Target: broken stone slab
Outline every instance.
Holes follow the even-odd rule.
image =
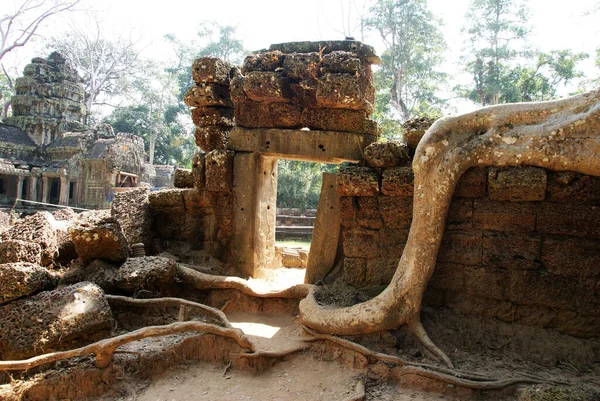
[[[15,299],[32,294],[41,290],[53,288],[58,280],[46,269],[38,264],[23,262],[17,263],[8,263],[0,265],[0,304],[6,303]]]
[[[315,52],[311,53],[298,53],[286,54],[284,57],[282,67],[285,71],[290,79],[296,80],[300,80],[313,78],[317,78],[319,71],[320,57],[318,53]]]
[[[407,143],[407,144],[413,151],[417,146],[424,134],[435,121],[435,118],[427,117],[419,117],[408,120],[402,124],[403,132],[403,138]]]
[[[364,158],[367,163],[373,167],[380,168],[403,166],[409,164],[411,161],[407,144],[403,141],[389,141],[385,142],[373,142],[364,149]]]
[[[269,47],[269,51],[280,51],[283,53],[309,53],[316,52],[325,55],[335,51],[343,51],[353,53],[364,59],[371,64],[381,64],[381,59],[377,56],[373,47],[354,40],[339,40],[337,41],[307,41],[273,44]]]
[[[176,168],[174,174],[174,184],[175,188],[193,188],[193,184],[192,173],[191,169]]]
[[[74,244],[78,255],[84,263],[88,263],[96,259],[118,264],[124,262],[128,256],[128,249],[127,242],[119,224],[113,217],[78,221],[69,229],[69,233]]]
[[[382,175],[382,183],[381,192],[385,195],[389,196],[408,197],[412,197],[414,192],[414,174],[412,169],[409,165],[404,167],[386,168]]]
[[[372,81],[359,79],[356,75],[348,74],[333,74],[329,73],[324,75],[317,80],[316,99],[317,103],[320,107],[359,110],[364,110],[371,115],[374,109],[374,103],[369,99],[374,99],[374,88]]]
[[[231,192],[233,187],[233,162],[234,152],[229,150],[215,150],[206,154],[205,161],[205,188],[207,191],[218,192]]]
[[[76,219],[78,215],[77,214],[72,208],[63,208],[56,211],[52,212],[52,215],[56,221],[72,221]]]
[[[198,107],[193,109],[192,110],[192,119],[194,124],[201,127],[206,126],[215,126],[213,125],[229,127],[234,126],[233,119],[233,109],[229,108],[215,107]]]
[[[253,71],[274,71],[282,66],[283,60],[283,52],[276,50],[278,51],[259,51],[252,54],[246,57],[243,64],[242,71],[243,75]]]
[[[128,244],[143,243],[148,247],[150,245],[152,217],[150,211],[149,197],[150,193],[149,187],[146,186],[115,194],[111,207],[111,216],[114,220],[118,221],[122,232]]]
[[[224,107],[233,107],[230,97],[229,88],[228,86],[217,84],[205,83],[207,84],[198,84],[187,89],[184,95],[184,103],[191,107],[217,106]]]
[[[40,245],[34,242],[17,240],[7,240],[0,242],[0,264],[9,263],[26,262],[36,264],[41,264],[41,255],[42,253]]]
[[[231,64],[216,57],[204,57],[195,60],[192,65],[192,78],[197,84],[208,83],[213,83],[226,85],[229,83],[230,71],[233,67]]]
[[[289,80],[280,73],[276,72],[269,72],[254,71],[247,73],[243,79],[243,88],[248,98],[255,101],[271,103],[278,102],[288,102],[289,98]]]
[[[227,144],[231,127],[215,126],[206,126],[204,127],[197,127],[195,131],[195,136],[196,144],[205,152],[209,152],[213,150],[221,150],[226,149]]]
[[[289,103],[267,103],[249,101],[236,104],[235,111],[235,122],[237,126],[252,128],[302,128],[301,118],[302,114],[301,108]]]
[[[316,130],[333,131],[339,131],[359,133],[374,135],[379,135],[379,130],[378,126],[375,121],[368,119],[367,111],[361,110],[338,109],[326,108],[307,108],[303,110],[301,120],[301,126]]]
[[[58,253],[57,237],[56,232],[56,221],[50,213],[46,212],[39,212],[35,214],[19,220],[8,230],[0,235],[0,241],[18,240],[28,242],[35,242],[41,247],[41,263],[43,266],[50,265]]]
[[[182,193],[186,190],[180,189],[167,189],[150,193],[148,199],[151,209],[155,210],[171,208],[179,208],[183,209],[184,207]]]
[[[65,348],[74,347],[83,342],[88,343],[108,336],[113,326],[113,320],[110,308],[100,287],[88,282],[84,282],[51,291],[42,292],[34,296],[17,300],[0,307],[0,360],[19,360]]]
[[[281,261],[283,267],[290,268],[306,268],[307,265],[308,255],[307,251],[301,250],[294,250],[285,248],[281,252]]]
[[[379,192],[379,178],[377,172],[372,168],[368,167],[350,166],[340,168],[336,178],[336,189],[339,196],[363,196],[367,197],[377,196]]]

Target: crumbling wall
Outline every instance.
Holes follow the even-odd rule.
[[[435,272],[429,283],[424,303],[434,306],[446,306],[459,313],[495,318],[503,321],[548,327],[576,336],[593,336],[600,332],[600,228],[600,178],[569,172],[555,172],[535,167],[524,166],[513,168],[490,167],[469,169],[461,178],[450,207]],[[337,182],[342,217],[344,254],[343,277],[345,282],[354,286],[375,286],[387,284],[394,273],[404,248],[412,218],[413,174],[409,165],[389,168],[349,167],[339,172]]]

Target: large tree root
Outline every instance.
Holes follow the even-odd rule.
[[[567,384],[569,383],[550,381],[530,377],[503,379],[496,379],[483,376],[478,374],[458,371],[453,369],[449,369],[428,364],[414,363],[395,356],[385,354],[373,351],[366,347],[348,340],[331,335],[318,333],[305,327],[302,328],[312,337],[305,341],[328,341],[356,352],[366,357],[369,362],[382,362],[399,366],[401,369],[398,375],[415,375],[471,389],[480,390],[500,390],[512,386],[520,384]]]
[[[259,298],[283,298],[300,299],[306,297],[313,286],[309,284],[299,284],[280,291],[273,291],[263,292],[253,289],[249,281],[236,277],[211,275],[200,272],[178,264],[177,268],[178,276],[181,280],[197,289],[234,289],[251,296]]]
[[[600,89],[591,92],[558,101],[502,105],[486,108],[457,117],[439,119],[427,132],[417,147],[413,161],[414,187],[413,218],[407,242],[395,273],[388,287],[374,299],[345,308],[326,308],[319,305],[312,291],[300,304],[301,320],[303,324],[320,332],[343,335],[350,335],[395,329],[406,323],[426,347],[449,363],[449,359],[433,344],[419,323],[422,297],[435,266],[449,206],[457,183],[467,169],[474,166],[508,166],[531,165],[558,171],[573,171],[591,175],[600,175]]]
[[[229,328],[233,328],[226,316],[221,310],[209,306],[184,299],[170,297],[138,299],[122,296],[112,295],[106,294],[105,296],[111,307],[118,306],[149,307],[180,307],[179,321],[186,321],[188,320],[187,316],[190,310],[199,310],[199,311],[220,323],[224,327]]]
[[[121,346],[144,338],[164,336],[192,331],[199,331],[233,339],[237,342],[239,346],[254,352],[256,347],[249,341],[241,330],[233,328],[226,328],[207,323],[193,321],[191,322],[178,322],[162,326],[150,326],[125,334],[96,342],[83,347],[71,350],[50,353],[30,358],[26,360],[14,361],[0,361],[0,371],[26,370],[49,363],[71,358],[83,356],[90,354],[96,354],[96,367],[103,368],[109,365],[116,350]]]

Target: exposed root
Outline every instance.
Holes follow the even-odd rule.
[[[415,336],[425,347],[428,350],[434,354],[434,356],[443,361],[449,368],[455,367],[450,359],[440,348],[435,345],[428,335],[419,319],[414,319],[407,322],[407,324],[409,329]]]
[[[360,378],[357,382],[355,386],[354,394],[343,400],[345,401],[364,401],[366,397],[366,388],[365,384],[364,379]]]
[[[189,311],[194,309],[199,310],[204,314],[219,322],[223,326],[229,328],[233,327],[224,313],[220,310],[209,306],[184,299],[171,297],[143,299],[137,299],[123,296],[111,295],[105,295],[111,307],[118,306],[149,307],[180,307],[179,316],[178,321],[186,321]]]
[[[400,375],[406,375],[411,374],[420,376],[467,388],[481,390],[498,390],[518,384],[568,384],[561,382],[553,382],[536,378],[529,377],[505,379],[500,380],[479,375],[474,373],[462,372],[456,370],[436,366],[428,364],[414,363],[398,357],[377,352],[359,344],[331,335],[318,333],[305,327],[302,328],[312,337],[304,341],[329,341],[359,353],[366,357],[371,362],[382,362],[401,366]]]
[[[253,353],[239,354],[231,355],[236,358],[255,359],[260,358],[273,359],[282,358],[304,351],[311,347],[307,344],[302,344],[295,347],[286,350],[276,351],[257,351]]]
[[[233,328],[226,328],[207,323],[194,321],[190,322],[178,322],[162,326],[151,326],[118,336],[96,342],[83,347],[71,350],[55,352],[37,356],[25,360],[15,361],[0,361],[0,371],[22,370],[26,370],[49,363],[65,359],[93,354],[96,356],[96,366],[100,368],[106,367],[111,363],[114,352],[121,346],[142,339],[152,337],[157,337],[182,333],[190,331],[197,331],[230,338],[236,341],[240,347],[247,349],[253,352],[255,351],[255,347],[247,338],[241,330]]]
[[[178,264],[177,267],[178,277],[184,282],[191,285],[197,289],[234,289],[248,295],[260,298],[283,298],[300,299],[306,297],[310,290],[313,286],[309,284],[300,284],[278,291],[273,291],[263,292],[253,289],[249,281],[238,277],[220,276],[203,273]]]

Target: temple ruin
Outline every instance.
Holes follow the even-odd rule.
[[[13,389],[1,371],[20,371],[25,379],[17,399],[78,398],[123,389],[120,377],[150,379],[187,359],[221,363],[223,381],[231,369],[265,373],[288,361],[312,358],[308,370],[327,360],[354,374],[350,391],[328,395],[333,400],[395,399],[406,388],[423,398],[541,400],[556,394],[569,401],[599,398],[600,320],[600,160],[600,90],[552,102],[494,106],[461,116],[432,120],[421,118],[404,123],[404,141],[380,141],[377,124],[370,119],[375,98],[371,65],[380,62],[371,47],[353,40],[277,44],[249,55],[240,68],[213,57],[197,59],[191,69],[194,84],[184,96],[194,121],[198,147],[191,170],[176,169],[173,189],[151,192],[146,187],[116,194],[110,213],[38,214],[16,222],[0,235],[0,263],[0,328],[15,325],[20,328],[0,335],[0,391]],[[301,281],[279,286],[272,280],[281,260],[274,246],[278,159],[343,164],[335,174],[324,174],[308,261]],[[72,312],[75,319],[41,307],[53,296],[65,311],[77,311],[79,297],[91,305],[89,314]],[[51,374],[58,360],[95,355],[66,368],[70,379]],[[239,322],[276,327],[271,336],[259,337]],[[23,311],[41,317],[34,324],[22,324],[17,315]],[[55,325],[50,335],[37,336],[50,322]],[[41,370],[35,384],[27,370]],[[51,268],[59,264],[63,270],[57,275]],[[77,380],[94,383],[77,388]]]

